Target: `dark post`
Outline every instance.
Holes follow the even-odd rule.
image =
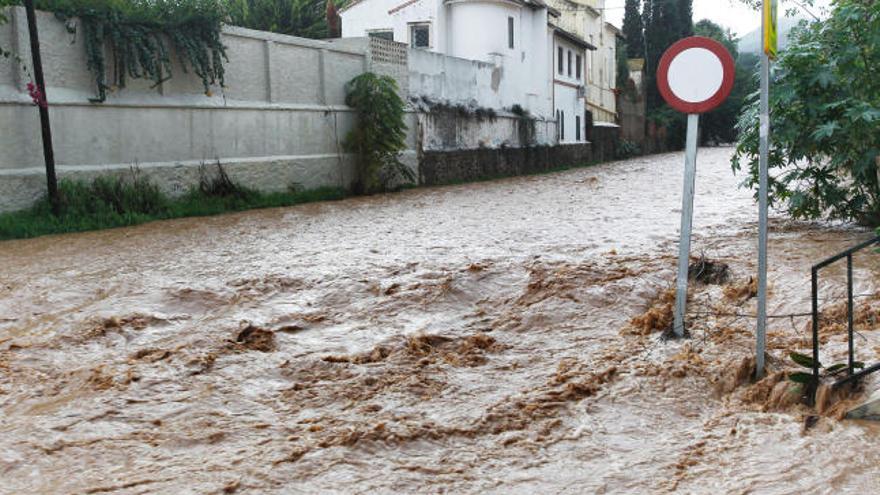
[[[48,109],[44,75],[41,60],[38,31],[36,20],[33,0],[24,0],[26,10],[34,75],[36,86],[42,96],[44,103],[38,105],[40,117],[45,165],[46,170],[48,191],[53,214],[58,215],[60,211],[54,155]]]
[[[847,287],[848,301],[847,305],[848,323],[848,371],[850,376],[852,376],[854,372],[854,313],[853,290],[853,254],[847,254]]]
[[[813,379],[812,390],[810,394],[813,404],[815,401],[816,389],[819,383],[819,323],[818,300],[818,272],[817,268],[813,267],[811,275],[812,303],[812,326],[813,350]]]

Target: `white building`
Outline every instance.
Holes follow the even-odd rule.
[[[583,85],[586,74],[586,43],[573,34],[562,31],[554,26],[560,14],[540,0],[356,0],[340,11],[343,38],[374,36],[406,44],[413,50],[426,50],[452,57],[483,62],[494,66],[490,87],[500,97],[492,100],[509,109],[517,104],[537,117],[550,120],[564,115],[558,134],[565,127],[564,142],[585,141],[584,122],[583,113],[586,91],[577,87]],[[564,69],[560,74],[556,54],[560,46],[565,52]],[[582,59],[581,72],[575,71],[575,61]],[[568,53],[572,58],[572,71],[568,70]]]
[[[586,140],[586,129],[585,100],[586,92],[585,81],[588,69],[587,64],[588,54],[594,51],[590,45],[580,38],[560,28],[554,28],[554,48],[552,57],[555,63],[555,69],[553,74],[554,88],[554,106],[556,113],[558,142],[563,143],[581,142]]]
[[[616,54],[617,38],[622,35],[620,30],[605,20],[605,0],[547,0],[548,5],[560,11],[559,26],[583,39],[597,49],[589,53],[587,82],[587,104],[596,123],[615,123],[617,119],[616,96]]]

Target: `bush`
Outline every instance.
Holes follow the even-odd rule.
[[[216,173],[211,175],[206,164],[201,164],[199,168],[199,184],[197,192],[206,197],[236,198],[245,199],[256,194],[256,192],[246,188],[233,181],[229,176],[218,160],[216,163]]]
[[[880,3],[861,0],[837,0],[829,19],[796,29],[793,41],[778,59],[771,84],[770,100],[771,118],[770,186],[769,191],[771,204],[782,204],[794,218],[822,218],[852,220],[875,224],[880,223],[880,171],[876,162],[880,151],[880,80],[875,76],[880,60]],[[759,148],[758,99],[755,95],[739,118],[740,139],[732,164],[735,171],[745,168],[748,175],[744,184],[754,189],[758,188]]]
[[[618,145],[615,151],[615,157],[618,159],[624,159],[631,158],[635,156],[641,155],[641,150],[640,146],[636,143],[626,140],[621,140]]]
[[[346,104],[355,110],[356,122],[345,141],[345,148],[356,155],[358,176],[355,188],[356,193],[375,193],[400,185],[405,181],[414,181],[415,177],[412,171],[399,160],[399,155],[406,147],[405,141],[407,128],[404,121],[404,103],[398,94],[395,80],[387,76],[381,76],[368,72],[353,78],[346,86]]]

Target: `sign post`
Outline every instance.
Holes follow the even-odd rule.
[[[36,88],[42,98],[42,103],[38,105],[41,127],[44,158],[46,171],[48,195],[50,200],[52,213],[56,216],[60,214],[60,207],[54,156],[45,82],[42,64],[38,31],[33,0],[25,0],[25,5],[32,59]]]
[[[659,92],[671,107],[688,115],[684,185],[683,189],[680,239],[673,332],[677,337],[685,336],[688,278],[695,184],[699,115],[718,107],[729,95],[734,85],[735,67],[731,55],[719,42],[705,37],[694,36],[680,40],[671,46],[661,58],[657,72],[657,81]]]
[[[756,379],[762,379],[765,363],[767,311],[767,267],[768,233],[768,193],[769,161],[769,84],[770,58],[775,58],[777,51],[777,0],[763,0],[763,16],[762,26],[763,52],[761,58],[761,86],[759,128],[759,225],[758,268],[757,318],[756,339]]]

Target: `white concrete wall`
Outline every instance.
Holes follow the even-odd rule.
[[[81,31],[74,36],[52,14],[39,12],[38,17],[56,160],[60,176],[88,175],[101,171],[126,171],[136,163],[169,193],[183,193],[197,178],[198,163],[220,160],[234,177],[250,187],[277,191],[293,184],[309,188],[324,186],[348,186],[353,178],[351,157],[343,153],[341,143],[353,124],[353,113],[344,104],[344,84],[368,68],[367,44],[345,46],[231,27],[224,28],[222,39],[228,50],[225,88],[214,87],[208,97],[199,79],[175,65],[172,79],[151,90],[149,81],[131,80],[128,87],[109,94],[105,103],[89,103],[96,93],[92,74],[87,69]],[[27,77],[12,60],[0,59],[0,211],[27,206],[44,194],[44,167],[38,113],[26,94]],[[24,9],[11,10],[10,23],[0,26],[0,40],[27,61],[30,57]],[[415,133],[410,132],[410,150],[404,158],[415,166]]]
[[[489,63],[446,56],[438,53],[421,50],[410,49],[408,53],[409,95],[415,97],[424,97],[437,102],[485,107],[499,110],[519,102],[519,98],[505,82],[504,70]]]
[[[511,2],[481,2],[465,0],[450,2],[450,25],[449,29],[450,43],[449,55],[476,60],[493,61],[500,57],[514,61],[518,58],[527,56],[531,50],[528,38],[524,39],[520,28],[524,20],[528,21],[534,11]],[[509,48],[508,29],[508,17],[514,18],[515,34],[515,48]]]

